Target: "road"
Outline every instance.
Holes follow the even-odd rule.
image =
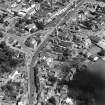
[[[35,51],[34,55],[31,60],[31,62],[29,66],[29,70],[30,68],[29,73],[29,85],[28,83],[29,87],[28,86],[29,90],[29,105],[33,105],[33,100],[36,100],[32,98],[34,98],[33,95],[35,91],[34,80],[34,72],[33,67],[38,55],[38,52],[45,46],[47,41],[48,41],[48,36],[50,35],[47,35],[51,33],[48,33],[45,38],[39,46]],[[54,29],[50,31],[52,33]]]
[[[66,7],[60,10],[59,10],[53,14],[52,15],[48,20],[47,18],[47,21],[48,23],[54,19],[55,18],[57,18],[55,17],[69,10],[70,9],[72,9],[74,7],[73,2],[70,2]]]
[[[69,10],[66,15],[62,18],[61,19],[57,25],[47,34],[41,43],[38,47],[34,52],[34,55],[33,56],[30,64],[29,67],[30,71],[29,69],[29,105],[33,105],[33,100],[35,100],[33,96],[34,92],[35,92],[34,79],[34,72],[33,68],[37,59],[38,54],[41,49],[46,45],[48,40],[49,40],[49,38],[52,33],[52,31],[53,33],[55,29],[61,24],[62,24],[63,20],[64,22],[66,18],[66,22],[67,20],[68,15],[72,15],[72,12],[73,14],[75,10],[82,5],[85,1],[86,0],[80,0],[82,1],[78,3],[76,7],[76,9],[72,10],[73,11]]]

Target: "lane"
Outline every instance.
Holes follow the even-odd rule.
[[[85,1],[86,0],[81,0],[78,4],[77,6],[76,4],[76,9],[72,10],[73,11],[69,10],[66,15],[62,18],[61,19],[59,23],[47,34],[42,42],[39,46],[35,51],[30,64],[29,67],[30,71],[29,69],[29,105],[33,105],[33,100],[35,100],[33,96],[34,92],[35,92],[34,79],[34,72],[33,68],[37,59],[38,54],[41,49],[46,45],[48,40],[49,40],[50,36],[59,25],[63,23],[62,22],[66,21],[65,20],[65,18],[67,22],[67,19],[70,19],[66,17],[70,17],[67,15],[72,15],[72,13],[74,13],[77,8],[82,5]]]

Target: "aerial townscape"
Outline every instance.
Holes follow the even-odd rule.
[[[0,0],[0,105],[105,105],[105,0]]]

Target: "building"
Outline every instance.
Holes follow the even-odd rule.
[[[16,76],[20,74],[17,70],[16,71],[10,74],[9,77],[9,78],[13,80]]]
[[[103,39],[101,40],[96,44],[103,49],[105,49],[105,40]]]

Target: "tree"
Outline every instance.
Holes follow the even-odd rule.
[[[101,56],[105,56],[105,50],[100,50],[102,51],[98,52],[98,55]]]
[[[0,38],[3,38],[4,35],[3,32],[0,31]]]
[[[4,41],[0,43],[0,49],[1,47],[0,52],[0,73],[2,74],[3,73],[7,73],[12,71],[14,67],[15,69],[18,65],[23,64],[24,60],[24,57],[22,57],[22,54],[19,58],[15,59],[12,57],[14,56],[16,52],[12,49],[9,48]]]
[[[101,2],[105,2],[105,0],[95,0]]]
[[[35,22],[34,22],[36,26],[39,30],[43,30],[44,28],[44,26],[43,22],[39,22],[37,21]]]
[[[103,95],[103,91],[105,91],[105,79],[101,79],[103,78],[98,74],[91,72],[90,73],[90,69],[89,71],[88,68],[85,70],[84,70],[77,72],[74,76],[73,80],[69,82],[68,83],[69,90],[72,91],[72,90],[78,94],[75,96],[75,93],[74,96],[77,100],[81,100],[85,102],[87,102],[87,100],[92,101],[91,99],[93,98],[95,100],[95,105],[97,104],[101,105],[105,105],[102,103],[105,103],[104,98],[105,100],[105,95]],[[72,96],[73,94],[70,93],[67,95]],[[91,105],[89,104],[87,103],[86,105]],[[91,96],[92,98],[90,98]],[[94,104],[90,104],[92,105]]]
[[[49,103],[51,103],[51,105],[56,105],[56,101],[54,97],[50,97],[48,100]]]
[[[32,0],[35,2],[41,3],[43,0]]]

